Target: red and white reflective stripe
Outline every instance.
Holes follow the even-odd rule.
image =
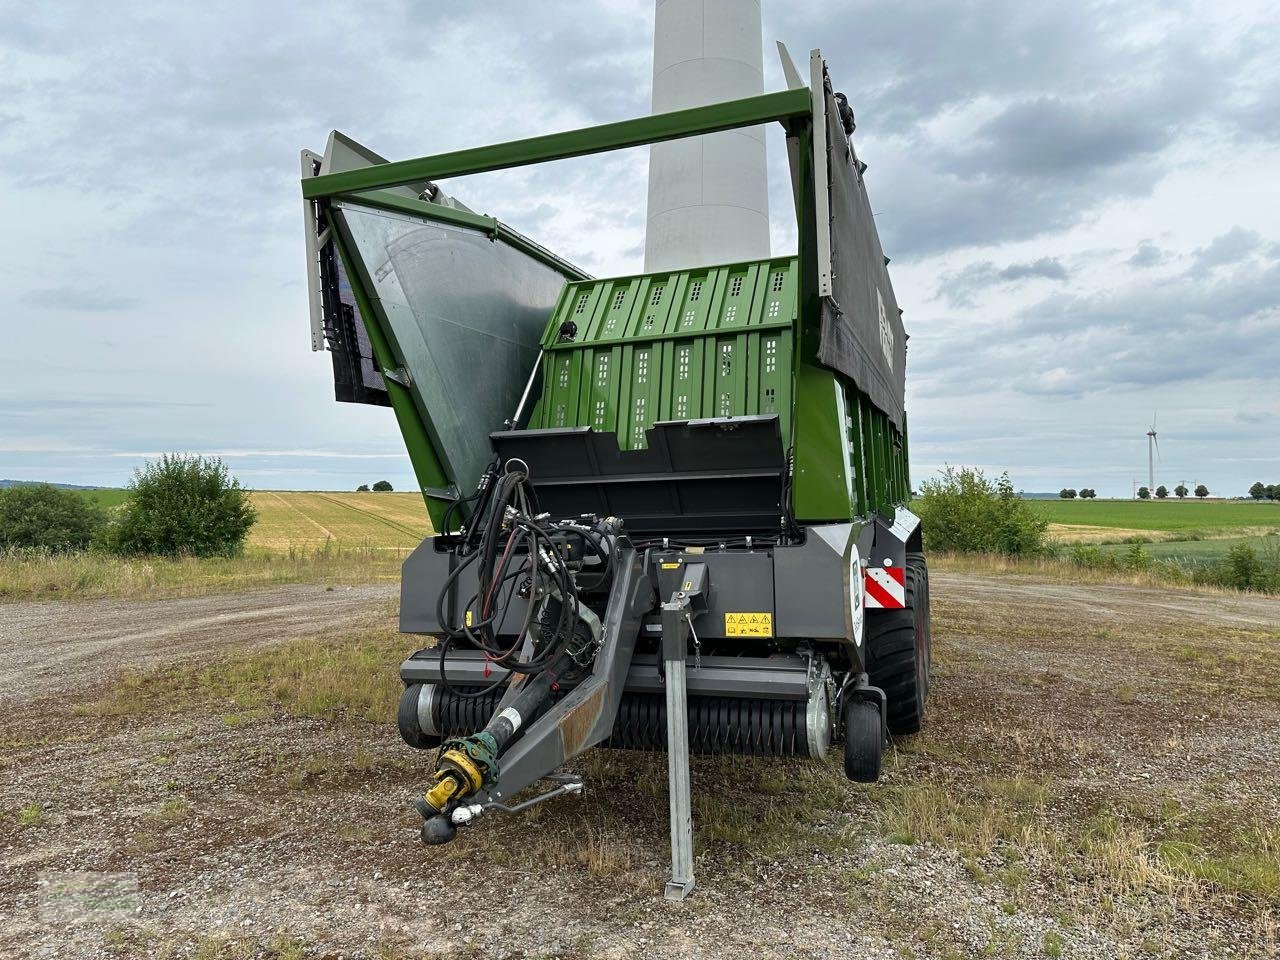
[[[867,566],[864,570],[864,584],[865,606],[870,609],[905,609],[905,567],[893,567]]]

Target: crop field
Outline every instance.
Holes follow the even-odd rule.
[[[402,559],[432,531],[422,498],[416,493],[360,493],[255,491],[250,495],[258,516],[242,556],[203,558],[122,557],[95,551],[32,555],[0,552],[0,603],[41,599],[81,600],[97,598],[193,597],[303,583],[333,587],[398,582]],[[120,505],[127,495],[124,490],[79,491],[110,508]]]
[[[90,489],[73,491],[81,496],[103,507],[110,509],[118,506],[126,500],[129,494],[129,490],[114,488],[107,489]]]
[[[421,495],[415,492],[365,493],[318,491],[260,491],[251,492],[251,500],[259,516],[250,534],[247,546],[278,552],[308,550],[323,546],[356,547],[402,551],[414,548],[432,531]],[[108,508],[117,507],[125,501],[129,491],[119,489],[77,491],[84,496]]]
[[[377,549],[405,550],[415,548],[432,530],[421,495],[417,493],[362,493],[254,491],[251,498],[259,517],[250,534],[248,546],[287,551],[291,547],[315,547],[333,541],[338,545],[364,545]]]
[[[1280,527],[1280,503],[1272,502],[1167,500],[1162,501],[1106,500],[1036,500],[1028,502],[1054,525],[1078,526],[1159,532],[1208,531],[1224,532],[1234,529],[1257,527]]]
[[[1152,560],[1173,562],[1184,567],[1201,567],[1216,563],[1236,545],[1247,544],[1260,554],[1280,553],[1280,532],[1273,532],[1265,535],[1237,537],[1220,537],[1195,540],[1173,540],[1157,541],[1144,545],[1143,549]],[[1122,555],[1131,548],[1129,544],[1104,544],[1099,547],[1106,553]]]
[[[1146,501],[1118,500],[1084,501],[1052,501],[1029,501],[1040,514],[1050,520],[1049,537],[1062,544],[1098,544],[1104,553],[1121,557],[1136,542],[1143,543],[1146,558],[1170,564],[1188,574],[1220,565],[1234,546],[1244,543],[1266,559],[1280,556],[1280,502],[1164,500]]]

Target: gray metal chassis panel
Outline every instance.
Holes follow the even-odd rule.
[[[850,568],[851,552],[863,538],[869,542],[858,552],[865,558],[870,548],[871,524],[836,524],[809,529],[805,544],[760,548],[753,551],[698,552],[650,550],[651,558],[669,563],[706,563],[710,578],[706,614],[698,619],[698,636],[711,639],[725,638],[725,614],[736,612],[767,612],[773,615],[774,637],[786,640],[854,641],[852,594],[861,584]],[[436,615],[437,597],[450,572],[451,554],[440,550],[436,538],[427,538],[405,561],[402,572],[400,619],[402,633],[437,634],[444,630]],[[498,634],[514,637],[524,620],[524,602],[514,597]],[[474,570],[466,570],[458,579],[456,590],[457,613],[476,590]],[[669,594],[669,585],[660,582],[658,594]]]

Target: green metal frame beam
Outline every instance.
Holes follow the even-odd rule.
[[[368,192],[336,195],[330,199],[336,201],[348,200],[361,205],[418,216],[481,230],[492,239],[499,239],[574,280],[593,280],[590,275],[492,217],[477,214],[426,201],[413,199],[387,190],[377,190]]]
[[[302,180],[303,197],[311,199],[361,191],[384,189],[426,180],[437,180],[610,151],[777,121],[811,118],[812,103],[808,88],[797,88],[731,101],[483,147],[470,148],[439,155],[382,164]]]

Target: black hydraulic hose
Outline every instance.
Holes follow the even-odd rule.
[[[574,662],[569,652],[581,615],[581,602],[574,579],[553,535],[570,531],[602,561],[597,585],[606,581],[613,566],[613,552],[597,529],[577,524],[548,525],[535,517],[529,502],[537,495],[528,487],[528,475],[519,469],[496,475],[497,461],[490,467],[492,482],[483,483],[474,496],[480,502],[459,554],[465,558],[446,579],[437,602],[437,618],[443,629],[439,655],[439,670],[442,687],[462,699],[477,699],[508,681],[505,675],[479,691],[466,692],[449,686],[446,673],[446,657],[454,644],[465,637],[499,668],[531,677],[525,687],[537,681],[536,689],[552,684],[559,669],[572,669]],[[497,631],[506,618],[515,590],[514,581],[527,573],[533,586],[519,637],[528,636],[536,608],[546,609],[540,598],[549,593],[560,598],[554,630],[544,621],[540,626],[540,651],[522,661],[519,640],[509,648],[497,645]],[[455,626],[443,616],[446,599],[463,571],[476,563],[476,593],[462,608],[472,614],[472,620]],[[522,547],[525,558],[512,570]],[[548,581],[549,589],[540,588],[538,583]],[[513,523],[506,526],[509,512]]]

